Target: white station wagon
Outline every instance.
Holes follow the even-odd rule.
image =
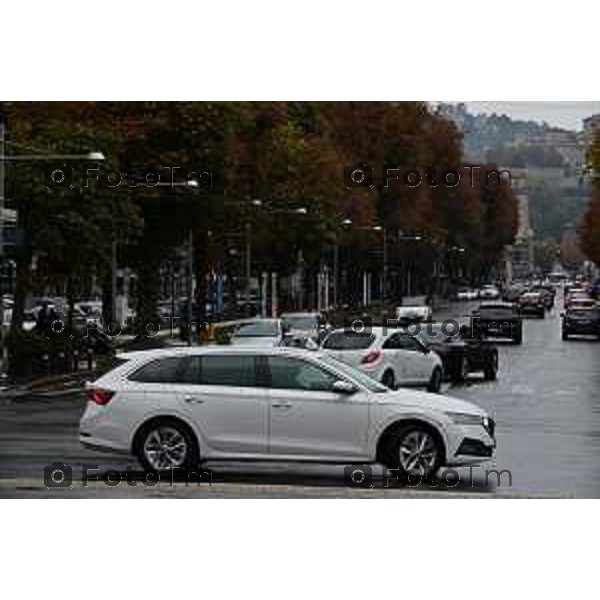
[[[135,454],[145,468],[153,471],[196,468],[202,461],[251,459],[328,462],[380,462],[403,473],[429,474],[441,466],[479,463],[492,457],[494,446],[494,423],[481,408],[467,402],[447,397],[409,390],[392,391],[362,373],[317,352],[280,348],[193,347],[132,353],[127,361],[88,386],[88,403],[80,423],[80,441],[87,447]]]

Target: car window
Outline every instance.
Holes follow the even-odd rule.
[[[201,365],[200,372],[197,382],[203,385],[221,385],[230,386],[253,387],[257,385],[257,377],[256,360],[254,356],[250,355],[204,355],[201,359]]]
[[[352,367],[328,355],[319,357],[321,361],[334,368],[338,371],[357,382],[371,392],[380,393],[387,393],[391,390],[388,387],[384,386],[371,377]]]
[[[194,375],[192,372],[194,364],[189,357],[167,357],[154,360],[144,365],[129,375],[128,379],[136,382],[153,383],[188,383],[194,380]]]
[[[333,384],[337,379],[334,375],[323,369],[315,365],[300,359],[285,357],[272,356],[268,358],[268,365],[270,377],[270,387],[277,389],[290,389],[312,391],[330,391]]]
[[[382,345],[382,349],[397,349],[400,347],[399,334],[396,333],[387,338],[383,344]]]
[[[417,340],[412,336],[405,334],[399,334],[398,343],[398,348],[404,350],[409,350],[414,351],[421,350],[421,347]]]
[[[283,317],[283,324],[286,329],[296,329],[301,330],[314,329],[318,328],[319,324],[319,320],[317,316],[292,316],[288,317]]]
[[[323,344],[323,349],[338,350],[360,350],[365,349],[372,345],[376,338],[376,335],[366,332],[356,332],[351,330],[345,331],[333,332],[327,337]]]
[[[279,335],[279,331],[278,322],[265,320],[240,325],[233,335],[236,337],[273,337]]]

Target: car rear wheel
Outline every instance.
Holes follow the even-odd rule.
[[[177,421],[173,420],[159,420],[146,427],[141,431],[137,445],[137,458],[146,470],[154,472],[163,472],[175,469],[189,470],[195,468],[199,461],[199,453],[197,441],[189,429]]]
[[[433,475],[438,469],[443,459],[443,448],[439,436],[430,428],[425,425],[412,424],[400,428],[392,434],[388,442],[384,458],[385,465],[390,469],[397,469],[399,477],[413,474],[422,477]]]
[[[563,341],[567,341],[569,338],[569,334],[565,331],[563,331],[562,334],[562,339]]]
[[[393,371],[388,369],[384,373],[382,377],[382,384],[389,388],[393,390],[396,389],[396,385],[394,372]]]
[[[440,391],[443,379],[443,373],[441,367],[435,367],[432,374],[427,388],[429,392],[434,393],[440,393]]]

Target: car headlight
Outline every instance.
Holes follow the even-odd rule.
[[[467,413],[449,412],[444,413],[456,424],[467,425],[481,425],[487,427],[489,423],[489,418],[486,416],[471,414]]]

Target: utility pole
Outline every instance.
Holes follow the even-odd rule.
[[[116,238],[114,238],[111,245],[111,294],[112,298],[111,307],[111,321],[116,323],[118,319],[117,318],[117,243]],[[118,327],[117,331],[121,329]]]
[[[333,253],[333,296],[332,298],[334,311],[338,305],[338,291],[339,269],[339,245],[338,234],[339,233],[335,232],[334,244]]]
[[[387,276],[388,266],[387,243],[387,231],[385,227],[382,229],[383,249],[383,260],[382,283],[382,301],[384,305],[387,297]]]
[[[250,315],[251,297],[251,228],[251,224],[249,220],[245,224],[245,274],[246,296],[247,311]]]
[[[187,314],[187,340],[188,346],[192,345],[192,333],[191,329],[193,316],[193,302],[194,298],[193,279],[193,231],[190,227],[188,242],[188,291]]]

